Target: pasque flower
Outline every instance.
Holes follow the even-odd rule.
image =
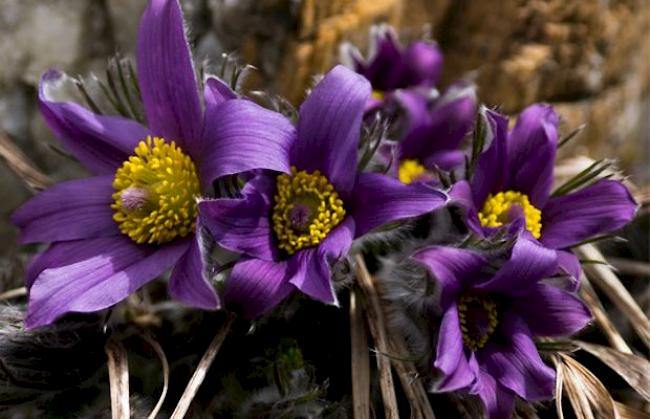
[[[531,240],[519,238],[516,242],[509,257],[498,269],[493,268],[495,260],[489,261],[480,254],[470,250],[446,247],[429,247],[418,252],[411,257],[424,265],[435,278],[440,288],[440,303],[442,318],[439,329],[434,367],[441,372],[442,378],[436,385],[436,390],[442,392],[461,390],[479,396],[491,419],[510,418],[516,395],[531,402],[553,398],[555,383],[555,372],[542,361],[533,340],[537,336],[558,337],[571,335],[583,328],[591,318],[588,309],[574,294],[545,283],[543,279],[554,274],[557,268],[556,253]]]
[[[444,205],[447,198],[444,193],[423,185],[404,185],[395,179],[379,174],[357,172],[357,150],[365,105],[370,93],[370,84],[362,77],[341,65],[329,72],[300,106],[297,127],[287,127],[288,122],[269,124],[263,129],[266,134],[278,138],[285,144],[285,153],[268,159],[279,159],[276,165],[284,167],[274,172],[261,170],[244,186],[241,199],[202,200],[199,204],[200,219],[223,248],[240,253],[241,257],[232,270],[223,297],[229,305],[239,306],[246,316],[253,317],[267,311],[295,289],[325,303],[337,303],[330,279],[330,265],[347,252],[353,239],[390,221],[420,215]],[[239,140],[258,133],[242,128],[227,139],[236,150]],[[256,120],[255,111],[238,121],[244,127]]]
[[[59,71],[49,71],[41,78],[38,103],[45,121],[66,148],[92,173],[92,177],[60,183],[40,193],[13,214],[12,220],[21,230],[22,243],[50,243],[48,249],[35,259],[28,269],[26,283],[29,289],[29,304],[25,324],[29,328],[48,324],[67,312],[86,312],[99,310],[119,302],[147,282],[173,267],[170,279],[170,294],[181,301],[205,308],[216,308],[219,304],[217,296],[205,276],[196,232],[197,198],[210,189],[214,178],[232,173],[233,149],[223,150],[221,134],[240,129],[222,122],[222,115],[236,116],[254,109],[256,118],[247,122],[254,127],[282,124],[280,116],[249,103],[243,108],[228,87],[216,78],[207,78],[202,102],[184,29],[181,8],[176,0],[151,0],[140,23],[137,46],[137,75],[148,126],[121,117],[98,115],[74,103],[53,101],[50,96],[50,89],[65,78]],[[284,145],[261,132],[257,138],[242,138],[238,145],[240,149],[249,151],[245,160],[237,162],[237,170],[260,168],[280,170],[285,167],[270,157],[284,152]]]
[[[621,182],[614,180],[600,180],[579,190],[560,196],[551,196],[553,173],[558,141],[558,116],[550,105],[536,104],[525,109],[520,115],[514,128],[509,132],[507,118],[493,111],[486,111],[487,131],[491,143],[478,159],[472,180],[456,183],[450,194],[467,208],[468,226],[480,235],[488,235],[517,219],[522,219],[527,231],[547,248],[556,249],[561,268],[575,279],[579,277],[580,266],[576,257],[567,249],[593,236],[617,230],[633,218],[637,205],[627,189]]]
[[[432,88],[438,81],[442,72],[443,54],[435,44],[424,41],[419,41],[412,43],[406,47],[400,45],[392,28],[386,25],[372,27],[370,43],[370,51],[368,59],[364,59],[358,50],[350,44],[344,44],[342,50],[342,61],[347,63],[350,67],[370,81],[373,91],[372,103],[380,104],[386,94],[395,90],[419,86]]]
[[[396,152],[384,153],[384,160],[397,159],[391,165],[392,172],[400,181],[407,183],[432,180],[436,169],[448,171],[458,167],[464,160],[465,153],[460,149],[460,143],[470,131],[476,116],[476,98],[474,86],[464,82],[459,82],[449,87],[441,96],[432,99],[422,92],[415,90],[402,90],[394,93],[393,99],[402,109],[403,126]]]

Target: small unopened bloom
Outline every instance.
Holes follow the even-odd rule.
[[[435,86],[439,79],[442,71],[443,57],[442,52],[435,44],[425,41],[418,41],[404,47],[399,42],[393,29],[386,25],[372,27],[370,43],[370,52],[368,58],[364,59],[359,51],[350,44],[344,44],[342,50],[342,61],[355,71],[365,77],[371,83],[372,91],[371,104],[380,104],[386,96],[398,89],[417,87],[431,88]]]

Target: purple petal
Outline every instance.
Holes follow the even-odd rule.
[[[357,71],[365,77],[371,82],[374,89],[381,91],[386,91],[393,90],[400,87],[407,87],[402,82],[403,68],[402,57],[402,53],[396,39],[396,34],[387,26],[380,26],[372,29],[373,31],[370,48],[371,52],[367,63],[362,63],[357,60]]]
[[[205,80],[204,93],[204,99],[206,108],[214,107],[228,100],[235,99],[238,97],[226,82],[215,76],[210,76]]]
[[[242,192],[244,197],[240,199],[226,199],[204,200],[199,202],[198,208],[201,224],[208,229],[218,244],[227,249],[265,260],[274,260],[278,257],[271,224],[271,211],[275,186],[275,178],[263,175],[255,178],[248,182]]]
[[[36,256],[30,263],[27,270],[25,282],[27,288],[30,288],[34,281],[42,271],[46,269],[55,268],[73,264],[94,257],[97,253],[96,247],[88,246],[89,240],[73,240],[75,241],[56,242],[52,244],[44,251]],[[97,238],[90,241],[99,240],[110,240],[113,238]],[[121,239],[121,236],[115,239]]]
[[[555,386],[555,371],[544,363],[540,357],[530,332],[524,321],[514,315],[506,316],[503,321],[503,330],[509,341],[508,345],[497,345],[491,342],[477,354],[480,363],[486,365],[489,372],[499,383],[526,400],[533,401],[547,400],[553,398]]]
[[[435,277],[441,288],[441,307],[444,309],[450,306],[465,286],[472,281],[484,276],[481,272],[483,268],[487,265],[487,261],[480,255],[471,251],[463,249],[448,247],[431,246],[419,251],[412,256],[412,258],[424,264]]]
[[[445,193],[420,183],[415,183],[407,185],[402,183],[396,179],[383,175],[374,173],[362,173],[358,177],[350,202],[351,211],[357,225],[356,238],[375,228],[396,220],[414,217],[430,212],[445,205],[449,199]]]
[[[478,395],[483,403],[487,414],[490,419],[510,419],[513,411],[515,399],[515,395],[509,390],[496,381],[488,372],[481,368],[479,373],[479,377],[474,393]]]
[[[339,305],[332,283],[330,265],[345,255],[351,245],[354,233],[354,220],[348,216],[346,219],[329,234],[317,248],[312,248],[300,251],[289,260],[289,265],[293,275],[290,282],[302,292],[317,300],[328,304]]]
[[[289,120],[280,114],[263,108],[250,101],[241,99],[239,100],[229,100],[216,107],[210,107],[206,108],[205,142],[211,146],[204,151],[199,167],[204,184],[211,184],[212,180],[225,175],[239,173],[256,169],[268,169],[288,173],[290,172],[289,151],[296,138],[296,130]]]
[[[43,75],[40,82],[38,102],[41,113],[46,122],[67,150],[79,160],[81,164],[96,175],[111,174],[131,155],[139,142],[145,139],[151,133],[137,122],[119,117],[97,115],[74,103],[68,102],[57,102],[49,98],[49,89],[63,80],[64,74],[51,70]]]
[[[289,282],[288,264],[284,262],[275,262],[243,258],[237,262],[232,271],[225,290],[224,300],[230,309],[237,311],[247,318],[255,318],[269,311],[276,306],[295,289]]]
[[[41,192],[12,214],[12,222],[21,229],[20,238],[20,243],[51,242],[120,235],[117,223],[112,219],[114,211],[110,206],[113,201],[112,195],[114,191],[112,187],[113,176],[101,176],[59,183]]]
[[[525,294],[543,278],[553,275],[557,270],[557,257],[555,251],[545,248],[535,241],[520,236],[513,247],[511,256],[490,280],[477,285],[473,288],[513,296],[517,296]]]
[[[29,329],[49,324],[68,312],[92,312],[106,308],[122,300],[146,283],[155,278],[172,266],[185,251],[188,245],[187,240],[178,240],[161,248],[138,245],[125,236],[80,241],[89,249],[83,252],[91,257],[69,265],[53,267],[42,271],[34,281],[30,289],[28,310],[24,326]]]
[[[460,166],[464,163],[466,155],[464,151],[458,150],[442,150],[432,154],[423,161],[424,166],[431,169],[438,168],[444,171],[450,171]]]
[[[438,341],[434,366],[440,370],[445,376],[443,380],[435,389],[441,392],[453,391],[470,386],[474,382],[476,378],[471,369],[466,358],[458,314],[458,309],[456,304],[452,304],[445,312],[442,319],[438,336]]]
[[[610,180],[600,180],[592,185],[575,192],[562,196],[549,199],[547,203],[542,210],[542,231],[541,242],[548,247],[558,249],[569,247],[596,235],[612,232],[622,227],[632,219],[636,211],[637,205],[628,190],[621,182]]]
[[[558,263],[561,273],[568,275],[568,281],[569,286],[568,291],[575,291],[579,288],[582,269],[579,259],[570,251],[562,250],[556,250],[556,254],[558,258]]]
[[[489,144],[488,148],[483,151],[479,157],[476,166],[475,172],[471,181],[471,186],[475,204],[478,210],[482,208],[488,194],[498,192],[503,190],[507,177],[507,156],[508,150],[506,145],[508,121],[506,117],[495,112],[484,109],[481,109],[479,117],[484,119],[484,124],[486,131],[486,145]]]
[[[443,60],[443,55],[440,49],[436,45],[429,42],[419,41],[408,46],[404,52],[404,60],[406,67],[402,82],[409,86],[419,85],[424,84],[432,86],[437,83],[442,72]]]
[[[558,116],[550,105],[535,104],[528,107],[520,114],[516,124],[508,138],[508,188],[517,191],[527,194],[532,205],[538,208],[543,207],[548,198],[553,181],[553,172],[557,148],[558,134]]]
[[[313,90],[301,106],[298,124],[298,137],[291,151],[291,164],[302,170],[310,172],[320,169],[344,200],[350,193],[354,185],[357,161],[357,149],[360,136],[362,118],[366,102],[370,94],[370,85],[364,78],[344,67],[339,65],[329,72],[325,77]]]
[[[202,255],[200,232],[190,239],[190,244],[187,250],[180,258],[172,271],[169,283],[169,290],[170,294],[174,299],[190,306],[206,309],[217,309],[220,305],[219,300],[214,288],[207,279],[205,265]]]
[[[442,168],[449,168],[451,163],[458,163],[457,161],[447,162],[441,158],[447,156],[442,151],[459,153],[458,147],[470,130],[474,122],[476,114],[476,99],[474,86],[465,84],[459,84],[449,88],[442,97],[435,101],[433,108],[429,109],[425,126],[419,124],[410,132],[406,136],[401,144],[402,158],[417,159],[426,163],[430,167],[437,165]],[[407,110],[414,111],[415,105],[410,105]],[[401,97],[410,93],[400,92]],[[460,152],[460,163],[464,155]],[[422,118],[416,114],[415,118]],[[411,95],[419,93],[410,92]],[[411,125],[415,124],[414,120]]]
[[[483,238],[484,232],[479,220],[473,198],[472,191],[468,182],[464,180],[456,183],[449,190],[450,205],[458,206],[465,214],[465,223],[471,231]]]
[[[513,303],[513,307],[517,314],[522,317],[530,329],[533,335],[537,336],[560,337],[567,337],[583,329],[592,319],[591,313],[581,300],[573,294],[546,284],[539,284],[529,294],[518,297]]]
[[[137,43],[137,67],[140,89],[149,127],[155,135],[163,137],[168,141],[174,141],[196,161],[200,160],[202,149],[202,116],[195,73],[184,26],[182,12],[177,0],[151,0],[141,19]]]

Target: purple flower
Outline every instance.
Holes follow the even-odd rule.
[[[536,104],[525,109],[520,115],[514,128],[509,133],[507,118],[495,112],[486,111],[487,128],[491,143],[478,159],[475,172],[471,180],[456,183],[449,194],[467,208],[468,226],[479,235],[487,235],[517,219],[521,220],[527,230],[547,248],[556,249],[561,269],[575,279],[579,278],[580,266],[576,257],[567,249],[593,236],[617,230],[633,218],[637,205],[627,189],[621,182],[613,180],[600,180],[580,190],[561,196],[550,196],[558,138],[558,116],[550,105]]]
[[[220,246],[242,255],[232,271],[223,297],[230,306],[238,306],[248,317],[254,317],[269,310],[295,289],[323,302],[336,304],[336,297],[332,287],[330,265],[347,252],[353,239],[390,221],[419,215],[442,206],[447,199],[445,194],[423,185],[405,185],[387,176],[370,173],[357,173],[357,150],[365,105],[370,93],[369,83],[362,77],[344,67],[338,66],[328,73],[300,107],[297,127],[284,130],[287,122],[266,125],[264,132],[282,138],[286,148],[283,156],[267,156],[284,168],[275,172],[260,172],[244,186],[242,199],[203,200],[199,204],[200,218]],[[231,132],[229,140],[233,149],[240,149],[239,141],[258,134],[244,128],[258,119],[252,107],[250,114],[238,119],[240,130]]]
[[[397,162],[391,164],[392,174],[405,184],[415,181],[429,181],[434,179],[434,171],[438,169],[449,171],[459,166],[464,160],[464,153],[460,148],[460,143],[470,131],[476,116],[476,99],[474,86],[463,82],[452,85],[442,96],[432,100],[421,92],[414,90],[403,90],[395,92],[393,99],[403,109],[404,127],[397,148],[395,158],[383,153],[384,160],[396,158]]]
[[[342,61],[348,63],[350,67],[370,81],[373,91],[373,102],[381,102],[385,94],[395,90],[418,86],[433,87],[437,82],[442,72],[443,54],[436,45],[423,41],[414,42],[405,48],[400,45],[392,28],[383,24],[382,26],[373,27],[371,36],[370,55],[367,61],[363,59],[359,51],[349,44],[344,44],[342,52]]]
[[[237,163],[237,170],[257,168],[280,170],[287,168],[272,157],[285,151],[277,136],[269,137],[262,130],[268,125],[293,129],[282,117],[249,103],[244,107],[227,86],[214,77],[206,79],[203,100],[199,97],[195,73],[184,29],[181,10],[176,0],[151,0],[142,18],[137,43],[137,74],[148,126],[121,117],[97,115],[74,103],[52,101],[49,92],[51,87],[64,79],[61,73],[51,70],[42,76],[39,91],[39,105],[46,122],[65,146],[92,174],[90,178],[60,183],[39,194],[14,213],[12,220],[21,230],[22,243],[50,243],[49,248],[36,258],[28,269],[26,283],[29,288],[29,305],[25,323],[28,328],[49,324],[67,312],[88,312],[102,309],[121,301],[144,284],[171,268],[170,293],[179,301],[205,308],[218,308],[219,301],[204,272],[196,223],[196,199],[211,186],[213,179],[231,173],[239,151],[246,153],[246,159]],[[223,116],[243,115],[255,110],[256,119],[248,121],[249,129],[258,129],[259,136],[240,139],[239,150],[222,149],[222,137],[242,128],[223,121]]]
[[[486,408],[490,418],[510,418],[516,394],[529,402],[553,398],[555,383],[555,371],[542,362],[533,340],[534,336],[557,337],[570,335],[582,329],[591,319],[590,313],[583,303],[572,293],[554,287],[541,280],[557,271],[556,253],[533,241],[519,238],[513,248],[509,259],[496,271],[484,257],[470,250],[444,247],[430,247],[416,253],[413,258],[426,266],[439,283],[442,320],[439,330],[434,367],[440,371],[442,378],[436,385],[436,390],[442,392],[464,389],[471,394],[478,395]]]

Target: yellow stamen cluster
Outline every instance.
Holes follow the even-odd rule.
[[[325,176],[318,171],[311,172],[299,171],[292,166],[292,175],[282,174],[277,177],[277,189],[272,217],[274,231],[278,240],[278,247],[291,255],[304,248],[317,245],[346,217],[343,202]],[[304,220],[297,222],[295,218],[295,212],[304,208]]]
[[[513,205],[517,205],[522,208],[526,223],[526,228],[538,240],[541,236],[542,222],[541,224],[542,212],[531,204],[527,195],[513,191],[507,191],[505,192],[500,192],[495,195],[490,194],[487,198],[483,208],[478,215],[482,226],[487,227],[499,227],[510,221],[510,210]]]
[[[498,317],[497,304],[488,297],[481,295],[470,295],[461,295],[458,304],[458,312],[461,330],[463,335],[463,342],[466,347],[473,351],[475,351],[485,346],[489,339],[496,329],[498,322]],[[487,319],[487,324],[485,329],[480,331],[476,324],[471,324],[472,319],[468,317],[468,309],[474,311],[479,310],[483,312]]]
[[[421,178],[428,173],[427,170],[419,161],[411,159],[406,159],[401,161],[398,170],[398,178],[402,183],[409,184]]]
[[[384,92],[379,90],[373,90],[371,94],[372,98],[376,99],[377,100],[384,100],[385,96]]]
[[[113,218],[119,225],[120,231],[139,244],[160,244],[168,242],[179,236],[183,237],[194,231],[197,212],[196,199],[200,194],[200,183],[194,163],[174,142],[166,143],[163,139],[155,137],[147,137],[145,141],[141,141],[135,149],[135,155],[131,156],[116,172],[113,184],[115,191],[113,195],[114,202],[110,207],[115,210]],[[130,205],[126,196],[135,190],[143,197],[137,205]]]

